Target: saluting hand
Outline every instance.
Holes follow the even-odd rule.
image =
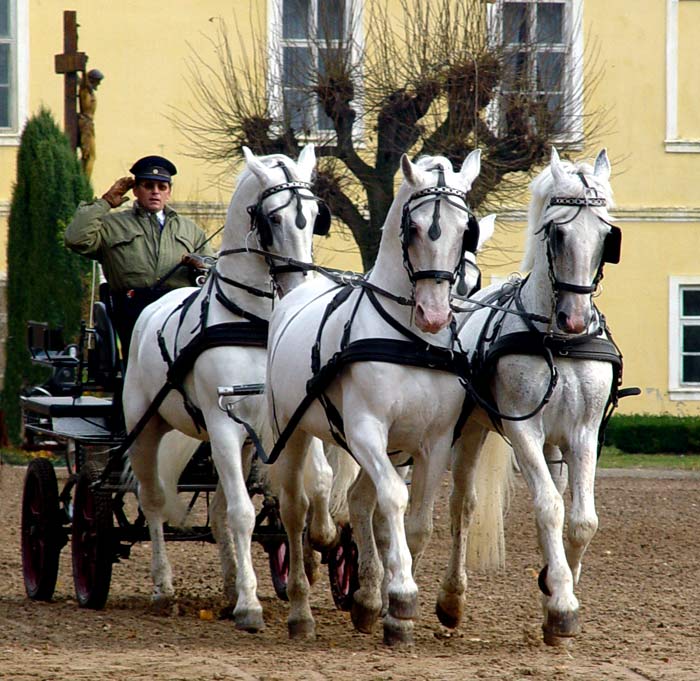
[[[119,207],[129,199],[123,195],[135,185],[135,181],[133,177],[122,177],[115,182],[112,187],[101,197],[109,203],[112,208]]]

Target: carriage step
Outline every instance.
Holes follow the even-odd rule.
[[[101,398],[90,396],[73,397],[67,396],[21,396],[21,405],[24,410],[45,416],[56,417],[75,417],[79,418],[96,417],[110,417],[113,413],[112,399]]]

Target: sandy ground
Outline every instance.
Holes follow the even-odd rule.
[[[421,615],[414,648],[398,651],[383,646],[380,626],[372,636],[355,633],[347,614],[335,609],[325,576],[314,586],[312,604],[318,635],[315,642],[291,643],[286,634],[286,604],[275,597],[264,552],[255,545],[259,585],[267,626],[263,633],[252,635],[236,631],[229,620],[201,620],[200,610],[218,611],[222,604],[215,546],[175,542],[169,545],[181,606],[179,616],[161,617],[150,613],[149,544],[136,545],[130,559],[115,565],[109,600],[102,612],[79,609],[74,598],[69,549],[63,549],[57,589],[52,604],[27,600],[21,574],[19,519],[24,469],[2,465],[0,469],[0,677],[14,680],[169,680],[394,679],[600,680],[700,680],[700,551],[698,544],[700,485],[699,477],[604,475],[596,484],[600,529],[589,550],[577,594],[581,602],[583,633],[569,649],[546,647],[541,641],[541,619],[536,578],[540,567],[530,500],[524,485],[519,481],[507,522],[508,565],[501,574],[470,576],[468,617],[455,633],[441,627],[434,614],[434,601],[449,542],[445,502],[448,487],[445,483],[437,509],[436,530],[418,578],[421,593]]]

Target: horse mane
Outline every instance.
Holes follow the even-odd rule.
[[[299,180],[298,169],[295,161],[286,155],[276,153],[263,156],[257,156],[257,160],[264,164],[267,168],[273,168],[278,162],[282,162],[290,172],[293,180]],[[234,193],[248,177],[249,178],[253,173],[245,163],[242,170],[239,174],[234,189]]]
[[[534,266],[538,243],[540,239],[538,233],[542,225],[543,216],[551,198],[556,194],[572,197],[583,197],[585,188],[577,176],[578,172],[583,174],[589,186],[595,189],[598,196],[605,197],[608,207],[596,208],[605,214],[605,218],[609,219],[606,210],[614,205],[612,188],[607,180],[595,175],[593,166],[586,162],[573,163],[562,159],[560,162],[567,174],[572,176],[571,181],[566,187],[555,190],[550,164],[532,181],[530,188],[532,196],[528,209],[528,221],[526,233],[526,244],[525,253],[519,269],[523,272],[530,271]]]

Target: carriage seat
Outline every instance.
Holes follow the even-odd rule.
[[[44,366],[52,367],[61,366],[74,366],[78,364],[78,346],[74,344],[64,345],[62,326],[52,330],[46,322],[40,322],[29,320],[27,324],[27,340],[32,362]]]
[[[117,340],[115,330],[105,302],[99,301],[93,304],[93,326],[94,342],[88,352],[88,358],[87,365],[89,382],[103,387],[109,390],[113,390],[118,382],[121,369],[121,363],[117,347]]]

